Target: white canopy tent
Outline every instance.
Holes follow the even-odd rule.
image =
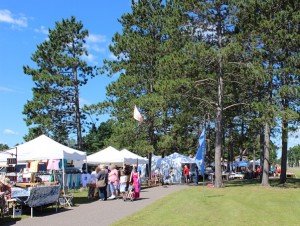
[[[6,167],[7,165],[7,158],[14,158],[15,156],[16,151],[14,147],[13,149],[11,149],[3,151],[0,152],[0,167]]]
[[[144,164],[148,163],[148,160],[134,153],[127,150],[128,149],[123,149],[122,151],[118,151],[118,150],[111,146],[108,147],[96,153],[87,156],[87,163],[94,164],[111,164],[109,163],[115,164],[119,166],[123,166],[125,164]]]
[[[66,146],[59,143],[44,135],[42,135],[34,139],[23,144],[17,146],[13,149],[6,151],[13,154],[13,157],[17,157],[17,162],[21,162],[33,160],[47,160],[51,159],[74,160],[86,160],[86,152],[79,151]],[[64,173],[65,174],[64,164],[62,164],[63,168],[63,187],[65,183]]]
[[[100,151],[87,156],[87,163],[96,164],[101,164],[99,163],[106,164],[112,163],[112,159],[113,160],[119,163],[121,162],[122,164],[122,158],[119,151],[113,147],[111,146],[108,147]]]
[[[120,152],[121,154],[124,158],[124,163],[129,164],[147,164],[149,162],[148,159],[138,155],[126,149],[122,149]]]
[[[18,162],[23,162],[33,160],[43,160],[54,159],[77,160],[86,160],[86,153],[81,151],[76,150],[61,144],[44,135],[42,135],[28,142],[19,145],[14,148],[8,150],[0,153],[0,162],[6,162],[8,158],[15,158],[16,156]]]
[[[20,145],[16,146],[15,149],[16,149],[17,161],[37,160],[50,159],[55,159],[78,160],[85,160],[86,158],[86,153],[66,146],[59,143],[44,135],[42,135],[30,141]]]

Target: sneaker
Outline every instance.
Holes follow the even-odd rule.
[[[113,195],[108,198],[109,199],[113,199],[117,198]]]

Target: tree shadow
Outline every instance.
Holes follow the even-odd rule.
[[[270,186],[276,188],[300,188],[300,179],[298,178],[287,178],[286,183],[282,184],[280,183],[280,179],[278,178],[269,178]],[[252,185],[260,185],[261,183],[259,179],[253,179],[249,180],[238,180],[224,181],[224,185],[227,187],[247,186]]]

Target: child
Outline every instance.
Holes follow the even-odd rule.
[[[131,183],[128,188],[127,199],[131,201],[133,201],[135,198],[135,185]],[[125,198],[124,201],[126,200]]]
[[[127,180],[127,176],[126,176],[124,171],[122,169],[121,173],[120,182],[120,191],[122,195],[123,200],[127,199],[126,198],[126,192]]]

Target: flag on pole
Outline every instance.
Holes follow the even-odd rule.
[[[134,109],[133,118],[140,122],[143,122],[143,118],[139,111],[138,110],[135,104]]]
[[[199,138],[199,146],[196,154],[195,161],[202,176],[204,176],[205,167],[205,163],[206,147],[206,140],[205,129],[204,129],[201,134]]]

